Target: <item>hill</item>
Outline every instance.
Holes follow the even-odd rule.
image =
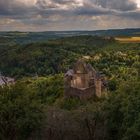
[[[0,32],[0,46],[5,44],[2,44],[6,41],[3,41],[8,39],[8,43],[11,44],[15,43],[16,44],[26,44],[34,42],[50,40],[51,39],[55,39],[64,37],[79,36],[91,35],[94,36],[102,36],[106,37],[107,36],[111,36],[113,37],[120,36],[118,37],[123,36],[127,37],[130,36],[140,36],[140,29],[138,28],[134,29],[114,29],[106,30],[88,31],[56,31],[38,32]]]
[[[36,43],[7,45],[0,47],[0,69],[4,75],[8,76],[15,77],[17,81],[15,85],[7,86],[3,88],[0,88],[0,139],[5,140],[25,140],[29,139],[44,140],[48,139],[51,140],[78,140],[86,140],[84,139],[93,140],[139,140],[140,124],[140,85],[140,43],[120,43],[113,38],[92,36],[76,36],[74,37],[66,37],[40,42]],[[82,57],[97,70],[101,71],[104,75],[107,81],[107,96],[100,98],[94,97],[86,101],[82,101],[75,98],[64,98],[64,74],[72,65],[77,59]]]

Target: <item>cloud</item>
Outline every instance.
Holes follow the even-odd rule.
[[[83,5],[83,0],[37,0],[37,4],[36,2],[37,6],[39,6],[40,8],[47,9],[66,9],[75,8]]]
[[[99,23],[106,23],[106,28],[110,28],[114,21],[118,23],[118,28],[121,22],[123,22],[122,26],[133,26],[132,22],[137,22],[135,25],[139,26],[140,14],[140,10],[137,5],[136,0],[0,0],[0,18],[4,20],[1,23],[0,30],[3,30],[3,27],[7,26],[11,26],[12,30],[14,28],[13,24],[17,25],[18,26],[22,25],[22,29],[24,29],[23,26],[24,26],[28,29],[32,29],[33,30],[38,28],[46,30],[53,29],[62,29],[62,27],[67,30],[70,29],[91,28],[104,28],[105,26]],[[126,20],[128,23],[124,24]],[[30,27],[32,26],[33,28]]]
[[[37,12],[36,9],[35,5],[28,4],[23,0],[24,1],[20,0],[0,0],[0,16],[5,16],[11,18],[9,17],[14,18],[20,18],[18,19],[22,18],[29,17]]]
[[[85,0],[1,0],[0,3],[0,15],[3,16],[8,16],[22,18],[23,16],[23,18],[27,17],[28,18],[31,16],[37,15],[39,14],[46,15],[48,16],[53,14],[53,15],[57,14],[64,15],[64,14],[73,16],[84,15],[102,15],[119,13],[126,12],[131,13],[129,12],[137,10],[137,5],[134,1],[130,0]]]
[[[96,4],[104,8],[112,9],[124,11],[128,11],[137,9],[137,4],[132,0],[96,0]]]

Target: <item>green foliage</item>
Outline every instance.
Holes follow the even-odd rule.
[[[43,106],[39,100],[35,98],[31,89],[26,88],[25,86],[20,84],[16,84],[16,85],[9,87],[1,88],[0,91],[0,139],[4,140],[8,139],[9,140],[13,140],[25,139],[29,136],[30,136],[33,131],[36,131],[40,129],[43,119],[44,115],[43,110]]]
[[[110,138],[110,139],[115,140],[129,140],[133,139],[137,140],[140,139],[140,135],[139,134],[140,130],[139,123],[140,111],[139,113],[140,105],[140,82],[138,81],[132,80],[134,81],[128,81],[121,84],[119,89],[116,92],[116,94],[112,95],[109,99],[105,106],[106,108],[105,112],[108,114],[108,127]]]
[[[35,80],[31,82],[30,87],[31,88],[32,88],[36,91],[35,94],[36,97],[41,100],[42,103],[45,104],[51,105],[59,98],[63,97],[64,88],[63,84],[64,86],[63,79],[63,75],[54,75],[56,76],[51,76],[44,78],[38,78]]]
[[[16,76],[14,77],[20,78],[24,76],[32,76],[36,74],[36,73],[41,76],[52,74],[57,74],[66,71],[71,64],[82,55],[86,55],[91,53],[95,49],[106,47],[104,46],[110,43],[112,44],[112,40],[107,40],[103,38],[90,36],[83,36],[81,37],[72,37],[55,40],[46,42],[47,43],[41,42],[43,43],[34,43],[28,44],[24,46],[7,47],[7,49],[3,51],[3,47],[0,48],[1,59],[0,60],[0,67],[2,72],[11,76]]]
[[[69,98],[65,99],[62,99],[62,102],[61,100],[59,104],[60,108],[68,110],[76,109],[77,108],[83,104],[78,98]]]
[[[91,139],[100,140],[104,139],[111,140],[139,140],[140,138],[140,86],[140,44],[132,43],[134,44],[121,44],[111,39],[107,39],[98,37],[86,36],[79,36],[75,37],[70,37],[39,43],[32,43],[24,46],[2,47],[0,49],[0,53],[1,57],[0,62],[0,67],[2,72],[7,75],[14,76],[20,79],[15,86],[0,88],[0,139],[18,139],[25,139],[40,129],[44,120],[46,123],[43,133],[45,138],[57,140],[66,138],[69,139]],[[72,65],[74,61],[83,56],[89,56],[90,59],[86,60],[88,62],[97,70],[101,71],[105,76],[108,82],[108,97],[101,99],[91,99],[86,102],[82,102],[78,99],[74,98],[66,99],[63,97],[64,87],[63,78],[63,74]],[[44,106],[47,111],[44,115]],[[25,78],[26,75],[29,78]]]
[[[117,81],[114,79],[113,79],[109,81],[108,84],[108,89],[111,91],[115,91],[117,88]]]

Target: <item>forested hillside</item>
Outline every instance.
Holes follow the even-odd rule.
[[[96,36],[104,37],[105,36],[122,37],[126,36],[128,37],[135,36],[139,37],[140,35],[140,28],[133,28],[131,29],[114,29],[104,30],[86,31],[55,31],[37,32],[21,32],[17,31],[9,32],[0,32],[0,46],[3,45],[4,45],[3,42],[4,40],[8,40],[8,44],[27,44],[32,43],[41,42],[45,40],[56,39],[64,37],[79,36],[89,35]],[[2,37],[2,41],[1,39]]]
[[[9,87],[0,88],[0,139],[5,140],[26,140],[30,139],[41,140],[117,140],[140,140],[140,60],[140,43],[120,43],[111,38],[92,36],[77,36],[75,37],[71,37],[63,38],[24,45],[5,45],[4,47],[0,47],[0,70],[4,75],[16,78],[16,84]],[[75,98],[65,99],[63,95],[64,89],[64,84],[63,80],[65,71],[71,67],[76,60],[84,56],[86,62],[87,60],[95,69],[101,71],[105,76],[108,82],[107,92],[107,96],[100,99],[96,98],[92,98],[87,101],[81,101]]]

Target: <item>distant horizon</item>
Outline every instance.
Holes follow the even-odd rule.
[[[11,31],[13,30],[5,31],[0,31],[1,32],[89,32],[102,31],[116,30],[131,30],[132,29],[133,30],[140,29],[140,27],[135,27],[133,28],[112,28],[104,29],[90,30],[51,30],[37,31],[25,31],[15,30]]]

